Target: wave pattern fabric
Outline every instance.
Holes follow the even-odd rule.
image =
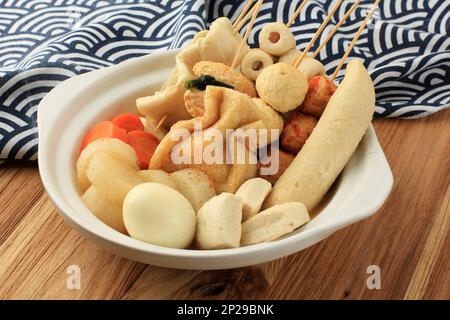
[[[71,77],[156,51],[182,47],[192,39],[195,33],[208,27],[212,20],[220,16],[226,16],[234,20],[244,6],[246,1],[218,0],[186,0],[182,1],[122,0],[114,1],[88,0],[0,0],[0,160],[24,159],[36,160],[38,143],[36,117],[38,105],[44,95],[61,82]],[[362,59],[372,75],[377,94],[376,117],[395,117],[412,118],[425,116],[448,107],[450,102],[450,0],[383,0],[353,50],[351,57]],[[332,73],[371,5],[372,1],[363,1],[325,48],[321,50],[319,57],[326,67],[328,74]],[[303,49],[337,0],[310,0],[292,28],[299,48]],[[286,22],[302,0],[287,1],[265,0],[249,40],[250,44],[257,45],[257,35],[265,23],[277,20]],[[345,0],[319,39],[318,44],[353,4],[353,0]],[[344,75],[342,71],[338,80]]]

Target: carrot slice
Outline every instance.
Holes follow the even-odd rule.
[[[104,138],[114,138],[119,139],[128,144],[127,132],[123,129],[115,125],[110,121],[103,121],[93,127],[88,131],[84,137],[82,144],[82,150],[90,143],[97,139]]]
[[[126,130],[128,132],[136,130],[144,130],[144,127],[142,123],[140,118],[136,115],[129,113],[122,113],[124,114],[120,114],[114,118],[113,117],[112,123],[121,128]]]
[[[141,130],[136,130],[128,133],[128,144],[133,147],[136,153],[139,160],[140,168],[143,169],[148,169],[151,157],[152,157],[159,143],[159,140],[151,134],[145,131]]]

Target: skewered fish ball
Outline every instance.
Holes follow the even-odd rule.
[[[309,80],[309,87],[308,92],[300,108],[300,111],[318,118],[322,115],[332,95],[333,95],[337,88],[330,79],[323,75],[319,75],[314,77]]]
[[[321,62],[309,56],[305,56],[301,63],[299,64],[298,69],[307,75],[308,80],[317,75],[323,75],[325,72],[325,68]],[[291,64],[301,55],[301,51],[295,48],[294,48],[284,54],[280,57],[279,61],[284,63]]]
[[[317,124],[318,121],[313,117],[296,112],[294,112],[291,117],[287,122],[281,134],[280,142],[282,148],[292,154],[296,155],[301,149]]]
[[[295,39],[292,33],[286,25],[280,22],[273,22],[265,25],[262,29],[259,35],[259,44],[261,49],[267,53],[278,57],[289,51],[291,48],[295,47]]]
[[[285,113],[292,110],[301,105],[308,91],[308,84],[307,77],[297,69],[290,65],[283,63],[277,63],[266,68],[261,72],[256,81],[256,88],[261,99],[277,111]]]
[[[254,81],[255,81],[263,69],[273,64],[273,60],[271,56],[262,50],[258,49],[253,49],[247,53],[243,58],[241,64],[241,71],[245,76]]]

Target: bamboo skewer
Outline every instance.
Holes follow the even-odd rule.
[[[299,15],[306,5],[308,1],[309,0],[303,0],[303,2],[301,4],[294,13],[292,17],[291,17],[286,25],[288,28],[293,24],[295,20]]]
[[[337,2],[329,14],[323,22],[307,46],[303,51],[301,55],[295,60],[293,65],[296,69],[297,68],[313,45],[324,29],[333,15],[339,7],[343,1],[344,0],[338,0]]]
[[[239,22],[235,28],[234,32],[233,33],[234,35],[238,33],[243,27],[248,20],[253,14],[256,8],[256,5],[249,10],[243,19]]]
[[[158,130],[164,123],[168,116],[168,114],[165,114],[160,120],[157,125],[156,124],[155,130]]]
[[[376,0],[371,9],[362,23],[349,46],[333,74],[331,79],[333,82],[350,54],[353,48],[366,26],[368,21],[373,14],[377,8],[381,0]]]
[[[254,11],[248,27],[237,51],[234,58],[233,62],[231,66],[232,69],[236,68],[239,56],[245,43],[247,43],[248,38],[252,29],[257,16],[262,5],[263,0],[258,0],[254,8]]]
[[[255,6],[249,11],[248,11],[244,18],[239,21],[236,25],[232,24],[235,28],[234,34],[238,33],[241,28],[242,30],[242,28],[246,22],[254,12],[256,8],[256,6]],[[295,12],[286,25],[288,27],[290,27],[301,12],[306,5],[308,1],[309,0],[304,0],[299,7]]]
[[[253,3],[254,0],[248,0],[247,4],[246,5],[233,24],[233,27],[238,30],[241,28],[236,28],[239,24],[244,16],[250,8]],[[244,19],[244,21],[248,20],[248,18],[246,19]]]
[[[249,0],[246,5],[233,24],[235,35],[240,30],[251,16],[251,19],[244,36],[234,57],[231,67],[232,69],[236,68],[238,59],[244,45],[248,39],[263,2],[263,0],[258,0],[255,5],[251,8],[253,4],[253,0]],[[344,0],[338,0],[326,18],[322,23],[300,56],[294,61],[293,65],[296,69],[323,31],[330,20]],[[376,0],[374,4],[363,22],[354,37],[349,47],[340,62],[333,75],[332,80],[334,80],[345,62],[370,18],[378,6],[381,0]],[[361,0],[357,0],[347,12],[346,12],[344,16],[333,29],[316,51],[314,52],[312,57],[315,58],[321,50],[353,12],[361,2]],[[306,5],[309,0],[303,0],[286,25],[289,28],[294,22]],[[157,130],[162,126],[169,115],[165,114],[160,120],[156,127]]]
[[[325,39],[320,45],[317,49],[312,56],[312,58],[314,58],[318,55],[321,50],[328,42],[334,35],[337,31],[348,18],[353,12],[357,7],[360,4],[361,0],[357,0],[346,13],[342,19],[339,22],[328,35]]]

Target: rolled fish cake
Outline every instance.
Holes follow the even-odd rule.
[[[244,56],[241,65],[241,72],[248,78],[254,81],[256,81],[257,78],[262,71],[264,69],[273,64],[273,58],[267,53],[260,49],[252,49]]]
[[[273,22],[265,25],[262,29],[259,36],[259,44],[261,49],[271,55],[279,57],[288,51],[295,46],[295,39],[292,33],[286,25],[280,22]]]
[[[256,88],[261,99],[277,111],[285,113],[292,110],[301,105],[308,91],[308,84],[307,77],[297,69],[290,65],[285,63],[278,63],[264,69],[260,74],[256,82]]]

